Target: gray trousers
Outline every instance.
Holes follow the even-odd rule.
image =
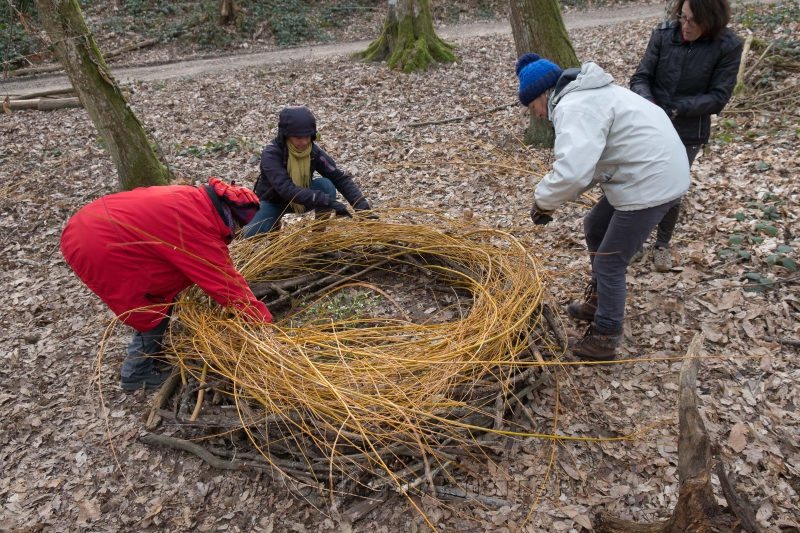
[[[634,255],[642,246],[655,227],[668,211],[679,203],[680,198],[658,206],[645,209],[632,211],[620,211],[614,208],[604,195],[584,218],[584,231],[594,278],[597,282],[598,306],[594,320],[597,325],[603,328],[621,331],[626,301],[626,269]]]
[[[170,316],[168,315],[154,328],[145,332],[136,331],[127,348],[127,354],[123,362],[121,373],[121,377],[128,378],[133,374],[137,374],[148,373],[154,370],[152,356],[162,351],[163,347],[162,342],[164,334],[169,324]]]
[[[678,220],[680,212],[680,202],[677,202],[664,216],[657,226],[657,237],[655,246],[664,248],[668,248]],[[685,146],[690,167],[690,169],[702,145],[696,145],[690,146]]]

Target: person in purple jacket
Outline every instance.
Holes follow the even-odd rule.
[[[263,148],[260,166],[260,175],[253,188],[260,201],[260,208],[253,220],[242,232],[245,238],[271,231],[289,210],[299,214],[314,208],[317,215],[333,212],[338,216],[352,216],[344,204],[336,200],[337,190],[358,211],[367,211],[371,207],[351,177],[337,167],[332,158],[314,142],[317,136],[316,119],[311,111],[305,106],[291,106],[283,109],[279,116],[278,135]],[[314,177],[315,171],[321,177]]]

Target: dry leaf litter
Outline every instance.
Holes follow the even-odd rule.
[[[694,332],[704,330],[707,340],[699,380],[700,410],[712,439],[720,444],[737,485],[769,532],[798,528],[800,479],[797,348],[767,341],[766,337],[800,339],[800,304],[796,274],[778,263],[769,270],[763,260],[781,244],[798,250],[797,125],[800,109],[789,113],[790,128],[779,127],[786,116],[768,111],[756,117],[766,133],[749,142],[713,143],[696,161],[676,244],[677,268],[667,274],[655,273],[642,261],[628,270],[629,302],[622,355],[638,361],[617,365],[554,369],[560,388],[539,389],[530,405],[544,428],[552,428],[557,391],[559,435],[617,438],[656,425],[638,440],[610,443],[499,440],[503,450],[487,469],[475,464],[474,491],[510,502],[501,508],[416,501],[440,530],[484,531],[565,531],[591,529],[591,518],[598,510],[645,522],[665,517],[677,498],[676,397],[679,362],[662,359],[682,356]],[[49,113],[17,112],[0,122],[4,191],[0,213],[3,228],[0,354],[0,444],[0,529],[28,531],[420,531],[428,527],[399,495],[354,525],[338,524],[289,494],[280,482],[262,473],[215,471],[188,454],[138,443],[152,393],[120,393],[116,373],[130,331],[117,328],[98,370],[95,355],[111,313],[71,272],[58,251],[59,231],[75,209],[117,187],[114,169],[83,109]],[[306,104],[318,115],[323,147],[356,179],[372,203],[384,207],[410,206],[441,210],[456,218],[490,216],[496,227],[512,229],[540,252],[553,276],[552,289],[561,304],[578,295],[589,276],[580,220],[589,206],[580,201],[561,209],[547,228],[514,227],[520,214],[528,211],[541,167],[517,144],[528,118],[517,106],[463,121],[416,128],[408,123],[472,114],[516,100],[513,43],[509,35],[458,41],[460,63],[409,76],[386,70],[385,65],[353,63],[343,58],[286,64],[136,86],[131,103],[184,183],[199,183],[213,175],[246,183],[256,178],[256,151],[276,133],[276,116],[284,105]],[[596,61],[624,86],[644,50],[655,20],[571,32],[579,57]],[[731,235],[744,231],[735,213],[758,213],[757,202],[768,191],[780,200],[779,233],[751,246],[752,256],[720,257]],[[497,161],[501,152],[530,167],[510,170],[452,162]],[[752,271],[775,281],[774,288],[750,293]],[[547,165],[548,151],[532,152]],[[796,86],[797,76],[778,81]]]

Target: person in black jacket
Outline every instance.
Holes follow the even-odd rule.
[[[727,0],[677,0],[673,12],[674,20],[659,24],[654,30],[644,55],[630,81],[631,90],[662,108],[670,118],[684,145],[691,166],[702,144],[707,143],[710,135],[710,115],[720,113],[728,102],[735,86],[742,50],[742,42],[727,26],[730,19],[730,8]],[[656,271],[669,271],[672,267],[669,245],[680,213],[680,204],[676,204],[664,217],[657,227],[657,238],[653,254]]]
[[[317,135],[316,120],[312,112],[305,106],[292,106],[282,110],[279,116],[278,135],[264,147],[261,158],[260,175],[253,188],[260,201],[260,209],[250,224],[243,229],[243,237],[249,237],[270,231],[290,208],[294,213],[301,213],[313,208],[317,215],[334,212],[339,216],[352,216],[345,205],[336,200],[336,192],[340,192],[356,211],[370,210],[369,204],[351,177],[337,167],[332,158],[314,142]],[[312,178],[316,170],[322,177]]]

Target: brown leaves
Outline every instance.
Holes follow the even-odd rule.
[[[739,453],[744,449],[747,443],[747,436],[750,434],[748,429],[744,424],[738,423],[731,429],[727,444],[734,452]]]
[[[605,443],[557,442],[554,468],[544,482],[553,442],[536,439],[518,440],[519,452],[498,459],[497,469],[472,479],[486,494],[523,503],[516,508],[484,512],[460,503],[453,506],[497,529],[492,520],[523,521],[543,481],[546,489],[528,524],[528,532],[590,529],[589,517],[600,510],[623,511],[655,521],[676,500],[675,378],[680,361],[645,360],[683,356],[691,334],[702,328],[707,338],[699,383],[700,406],[713,438],[735,456],[732,465],[749,499],[760,503],[759,517],[774,525],[794,520],[800,447],[800,372],[793,348],[762,341],[764,334],[797,339],[800,334],[800,303],[795,282],[761,295],[743,292],[743,274],[753,263],[716,257],[736,222],[731,216],[765,190],[776,190],[786,202],[787,233],[775,237],[798,249],[797,137],[768,134],[786,128],[766,115],[767,135],[725,145],[714,142],[693,166],[693,184],[674,241],[677,270],[666,275],[652,272],[650,259],[629,267],[625,354],[635,362],[605,367],[553,367],[559,378],[558,430],[565,436],[615,437],[656,425],[638,441]],[[24,111],[8,115],[1,125],[0,172],[4,179],[0,223],[4,229],[0,260],[0,407],[4,423],[0,435],[4,473],[0,474],[0,491],[11,528],[40,522],[50,529],[64,523],[104,523],[108,529],[133,530],[148,514],[152,529],[186,528],[282,531],[286,524],[300,524],[309,531],[332,531],[340,527],[289,496],[280,484],[254,474],[214,472],[186,455],[145,449],[136,439],[150,395],[123,395],[116,388],[116,375],[130,331],[120,327],[111,335],[100,377],[117,458],[108,444],[93,377],[93,358],[111,314],[66,267],[58,251],[60,230],[76,208],[115,189],[114,169],[83,109],[43,114]],[[344,56],[243,69],[214,75],[139,84],[130,101],[187,184],[202,182],[210,175],[252,183],[258,164],[248,162],[276,132],[277,114],[286,103],[305,103],[316,113],[325,149],[351,175],[375,206],[436,206],[456,217],[485,218],[486,224],[504,225],[527,243],[531,252],[547,260],[555,302],[562,303],[581,295],[589,272],[581,222],[589,207],[581,201],[561,208],[546,229],[534,228],[527,219],[536,180],[530,173],[450,163],[476,160],[470,153],[497,158],[479,143],[505,151],[539,174],[538,158],[549,169],[552,153],[518,148],[513,136],[521,134],[528,118],[515,108],[459,122],[410,129],[404,124],[472,114],[515,99],[514,54],[510,36],[489,36],[458,41],[462,62],[408,77],[387,70],[384,65],[349,62]],[[624,87],[645,47],[655,20],[571,32],[579,57],[597,59]],[[413,512],[401,497],[377,511],[372,523],[391,532],[411,530]],[[556,390],[550,385],[538,391],[530,406],[542,431],[552,431]],[[246,141],[242,150],[182,156],[170,147],[225,142],[231,137]],[[146,57],[164,61],[172,52],[151,50]],[[459,530],[456,517],[441,515],[447,529]],[[570,327],[582,331],[586,326],[563,318]],[[403,166],[414,160],[426,166]],[[131,485],[120,475],[117,460]]]

